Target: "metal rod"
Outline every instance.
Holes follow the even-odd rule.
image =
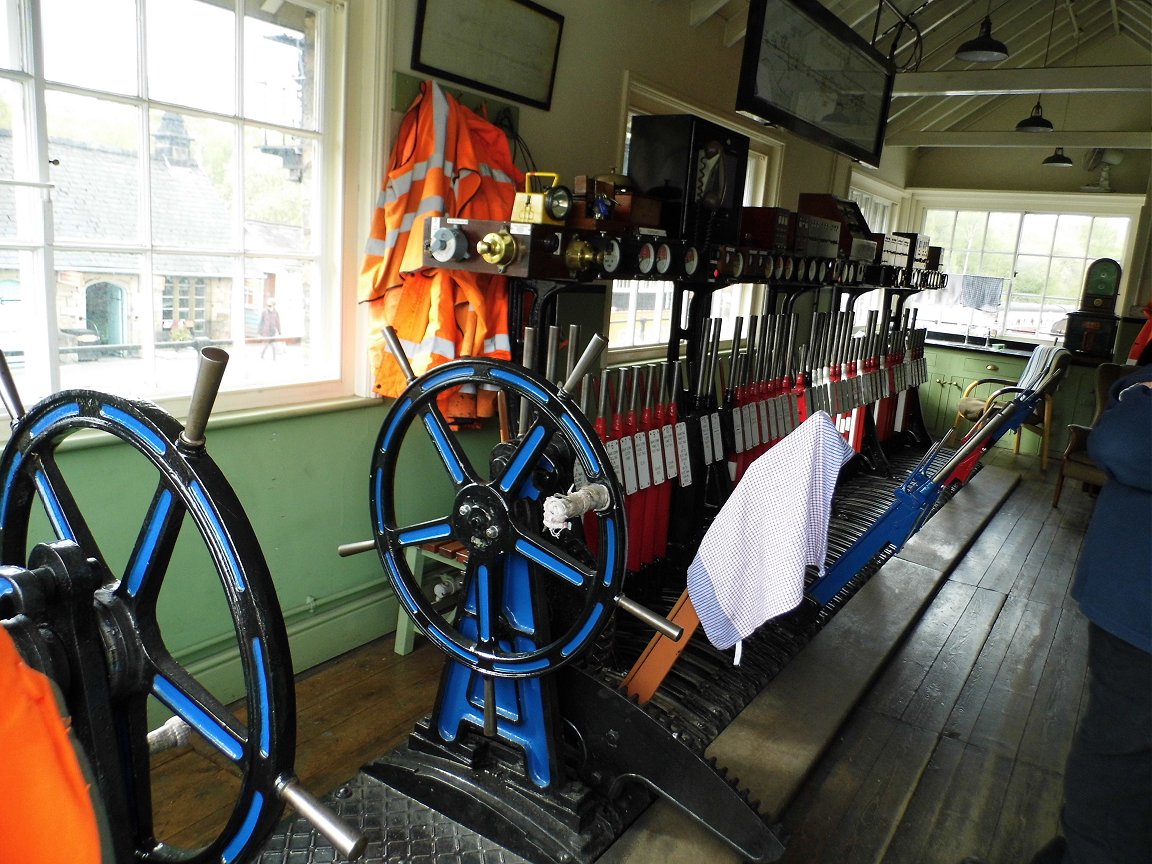
[[[683,635],[683,628],[623,595],[619,595],[615,601],[617,606],[622,610],[634,616],[673,641],[679,641]]]
[[[335,813],[309,792],[303,788],[297,778],[293,777],[280,783],[277,790],[280,797],[318,830],[333,846],[338,852],[351,861],[358,860],[363,854],[367,845],[367,837],[345,824]]]
[[[228,353],[217,347],[205,347],[200,352],[200,361],[184,428],[179,437],[182,444],[191,447],[201,447],[205,443],[204,432],[229,359]]]
[[[0,396],[12,421],[18,420],[24,415],[25,411],[12,375],[3,352],[0,350]]]
[[[337,555],[340,557],[347,557],[371,551],[375,549],[375,540],[366,540],[364,541],[358,541],[342,544],[337,547]]]
[[[484,675],[483,680],[484,706],[483,711],[483,732],[486,737],[495,738],[498,732],[497,723],[497,714],[495,678],[489,675]]]
[[[560,337],[560,327],[553,325],[549,327],[547,349],[545,365],[545,378],[551,382],[555,380],[559,349]]]
[[[568,341],[565,374],[565,380],[570,379],[573,373],[577,359],[577,355],[580,332],[580,326],[577,324],[570,324],[568,332]]]
[[[408,383],[412,383],[417,378],[395,329],[389,325],[382,328],[382,334],[390,351],[400,367]]]
[[[565,392],[572,392],[578,385],[581,379],[589,372],[591,368],[598,360],[600,355],[608,342],[601,334],[594,334],[583,354],[569,373],[568,377],[560,389]]]
[[[530,371],[534,369],[536,332],[534,327],[525,327],[523,335],[523,344],[522,365]],[[525,396],[519,396],[519,404],[517,434],[523,435],[526,431],[528,423],[529,401]]]

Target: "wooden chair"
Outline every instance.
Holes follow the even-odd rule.
[[[1102,487],[1108,478],[1105,472],[1092,460],[1087,450],[1087,440],[1091,427],[1075,424],[1068,424],[1070,438],[1061,461],[1060,470],[1056,480],[1052,506],[1057,507],[1065,477],[1081,481],[1087,486]],[[1095,375],[1095,411],[1092,421],[1092,427],[1096,423],[1105,407],[1113,383],[1135,368],[1113,363],[1104,363],[1097,367]]]
[[[1051,437],[1053,408],[1053,393],[1069,366],[1071,355],[1065,349],[1041,345],[1034,350],[1018,381],[992,377],[977,379],[966,387],[958,404],[955,426],[965,421],[976,424],[998,405],[1014,399],[1017,394],[1032,391],[1051,370],[1057,373],[1042,396],[1031,416],[1017,429],[1014,453],[1019,453],[1021,435],[1025,429],[1041,437],[1041,470],[1047,469]],[[991,385],[998,386],[985,396],[976,392]]]

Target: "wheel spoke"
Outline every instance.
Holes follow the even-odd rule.
[[[123,591],[130,596],[137,596],[143,591],[155,598],[168,567],[183,521],[186,510],[182,501],[162,481],[155,494],[144,519],[122,581]]]
[[[407,546],[421,544],[432,541],[446,539],[453,535],[453,529],[449,520],[444,518],[417,524],[391,532],[396,542],[401,546]]]
[[[152,694],[233,762],[239,763],[244,759],[247,735],[237,719],[227,710],[225,706],[194,680],[185,670],[173,661],[160,664],[152,682]]]
[[[94,559],[104,584],[111,584],[115,578],[108,568],[97,542],[58,467],[53,460],[47,458],[42,460],[34,476],[36,488],[57,538],[61,540],[71,540],[81,548],[89,559]]]
[[[529,560],[563,579],[573,585],[580,587],[590,584],[594,581],[596,574],[594,570],[579,562],[566,553],[550,544],[543,544],[537,539],[521,534],[514,544],[515,551]]]
[[[551,429],[538,419],[531,426],[516,449],[504,470],[497,479],[495,484],[500,491],[513,496],[531,469],[536,466],[550,438]]]
[[[463,452],[455,435],[449,428],[435,403],[430,403],[422,415],[424,424],[434,445],[454,483],[457,488],[469,482],[478,482],[478,478],[467,457]]]

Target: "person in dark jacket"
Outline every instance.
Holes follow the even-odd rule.
[[[1085,538],[1072,594],[1089,620],[1089,700],[1070,749],[1065,772],[1064,805],[1061,820],[1063,834],[1034,856],[1033,864],[1132,864],[1152,861],[1152,365],[1145,365],[1114,384],[1107,407],[1089,435],[1088,452],[1110,477],[1099,495]]]

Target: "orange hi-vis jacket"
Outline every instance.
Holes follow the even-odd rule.
[[[25,664],[6,629],[0,628],[0,723],[0,845],[0,862],[43,862],[53,864],[99,864],[104,858],[95,800],[66,721],[61,716],[54,687],[48,678]]]
[[[501,276],[438,268],[423,268],[424,221],[431,216],[504,220],[511,214],[514,197],[524,178],[514,163],[504,133],[445,92],[434,82],[426,81],[403,119],[373,218],[360,280],[360,300],[369,304],[373,340],[372,361],[375,393],[392,398],[402,392],[408,383],[378,334],[385,323],[394,326],[416,374],[459,357],[479,356],[509,359],[507,280]],[[440,401],[450,420],[493,414],[491,401],[483,400],[478,412],[474,395],[455,393]]]

